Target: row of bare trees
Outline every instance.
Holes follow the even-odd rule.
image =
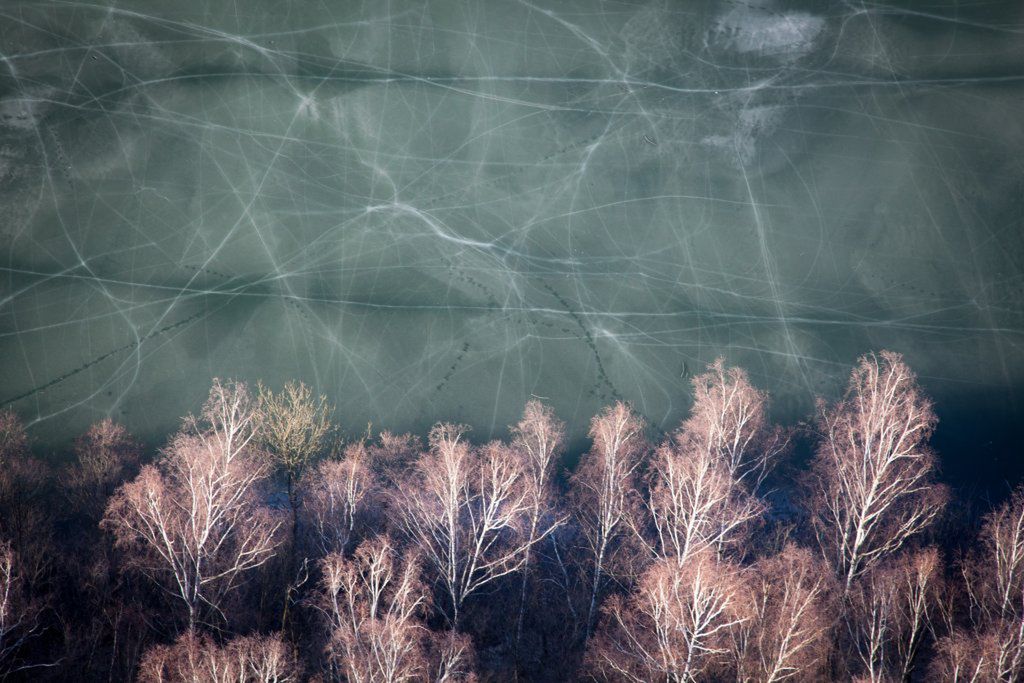
[[[616,681],[1024,681],[1024,488],[983,518],[977,544],[959,539],[947,489],[936,481],[937,458],[927,445],[937,422],[933,408],[900,355],[885,352],[860,359],[841,400],[819,403],[815,420],[794,430],[771,424],[767,397],[742,370],[717,361],[695,379],[689,417],[657,444],[642,417],[621,401],[605,409],[589,425],[590,446],[573,468],[565,467],[566,429],[550,407],[532,399],[506,441],[473,442],[465,425],[438,423],[425,440],[386,432],[342,442],[326,400],[299,383],[278,391],[215,379],[206,403],[150,458],[121,426],[104,419],[76,442],[68,464],[51,466],[32,456],[24,429],[10,411],[0,417],[0,675],[28,679],[281,682],[312,679],[351,682],[592,679]],[[813,446],[809,466],[797,467],[793,445]]]

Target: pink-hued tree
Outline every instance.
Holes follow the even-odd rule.
[[[964,562],[963,574],[966,584],[970,620],[968,627],[957,629],[940,641],[937,648],[939,656],[933,664],[933,673],[943,675],[949,680],[978,680],[1008,682],[1024,679],[1024,487],[1016,489],[1010,499],[984,518],[977,548]]]
[[[472,648],[466,639],[450,633],[433,633],[423,624],[430,607],[429,591],[422,581],[419,559],[415,556],[403,558],[387,536],[363,542],[350,559],[333,552],[321,562],[322,580],[315,604],[326,619],[330,633],[327,648],[330,673],[341,680],[364,683],[440,680],[468,680],[471,676]]]
[[[894,680],[910,680],[923,639],[932,627],[932,618],[942,585],[942,567],[940,555],[936,549],[930,548],[918,552],[906,553],[886,564],[877,566],[859,578],[850,594],[845,621],[852,642],[855,658],[854,667],[862,680],[878,683]]]
[[[721,463],[728,471],[731,477],[752,492],[757,492],[772,468],[789,446],[790,433],[770,424],[767,415],[768,395],[752,385],[745,370],[736,367],[726,368],[724,359],[720,358],[708,366],[708,371],[693,378],[694,401],[689,416],[680,427],[680,439],[687,440],[682,449],[690,453],[698,453],[709,460]]]
[[[302,501],[302,512],[314,547],[324,554],[335,552],[345,553],[356,532],[356,526],[365,509],[371,502],[376,489],[375,478],[368,462],[370,457],[365,444],[360,441],[347,445],[341,460],[323,460],[305,474],[300,486],[299,495]]]
[[[509,440],[472,445],[463,426],[438,423],[424,442],[410,435],[370,434],[345,446],[331,438],[327,404],[299,383],[254,399],[242,384],[215,381],[205,404],[145,467],[138,446],[121,425],[103,419],[76,441],[71,461],[52,469],[31,453],[25,428],[11,411],[0,411],[0,678],[138,679],[145,681],[263,683],[303,680],[300,652],[316,681],[475,681],[479,646],[482,676],[643,681],[737,680],[746,683],[823,680],[1024,682],[1024,485],[982,519],[978,540],[948,565],[937,547],[956,548],[957,518],[935,525],[949,494],[936,480],[937,458],[927,445],[937,421],[931,404],[899,354],[884,352],[859,359],[841,401],[817,404],[815,457],[793,491],[808,515],[789,517],[787,481],[771,472],[789,445],[790,433],[770,424],[766,397],[743,372],[718,360],[694,380],[693,412],[655,449],[645,438],[645,422],[624,402],[608,407],[590,421],[591,446],[563,491],[557,468],[566,437],[565,425],[541,401],[529,401]],[[282,596],[285,610],[274,635],[263,633]]]
[[[984,517],[979,537],[979,547],[966,562],[964,572],[970,597],[972,614],[978,625],[986,625],[998,622],[1011,622],[1024,619],[1024,487],[1018,487],[1006,502]]]
[[[524,556],[514,643],[518,644],[521,638],[527,603],[527,593],[531,578],[533,546],[537,539],[548,533],[557,521],[552,519],[545,524],[545,516],[552,512],[553,504],[552,481],[557,460],[562,450],[565,434],[564,424],[555,417],[553,410],[537,400],[531,400],[526,405],[522,419],[512,428],[512,447],[523,460],[524,468],[524,482],[527,494],[528,518],[526,537],[527,545]]]
[[[190,630],[183,633],[173,645],[156,645],[145,652],[139,667],[138,680],[142,683],[289,683],[300,680],[300,668],[289,648],[278,635],[236,637],[221,647],[209,637]]]
[[[736,653],[737,680],[765,683],[793,680],[821,680],[825,678],[825,669],[833,636],[832,627],[835,619],[837,587],[830,568],[808,550],[789,542],[779,554],[759,559],[746,576],[750,599],[750,620],[733,630]]]
[[[429,633],[422,621],[429,605],[428,589],[421,581],[419,561],[414,557],[402,560],[387,536],[360,544],[351,560],[338,553],[329,554],[321,563],[322,581],[316,605],[326,618],[330,632],[327,650],[332,669],[342,680],[363,682],[378,681],[409,681],[424,677],[427,667],[427,644]]]
[[[947,491],[933,480],[937,460],[927,444],[937,420],[930,401],[923,395],[913,374],[898,353],[884,352],[862,357],[853,372],[844,399],[831,407],[820,406],[818,423],[819,443],[812,470],[809,512],[822,551],[842,578],[844,591],[849,591],[855,579],[900,549],[907,540],[930,525],[946,505]]]
[[[108,500],[117,486],[138,470],[141,449],[124,427],[107,418],[92,425],[87,432],[76,440],[74,452],[75,461],[63,475],[63,485],[70,500],[77,509],[88,514],[95,519],[101,516]]]
[[[457,625],[466,598],[497,579],[519,570],[523,566],[528,548],[542,537],[531,539],[526,534],[530,509],[530,497],[522,459],[508,446],[495,441],[475,450],[464,439],[466,428],[450,424],[438,424],[431,430],[428,451],[415,463],[394,492],[396,508],[403,531],[421,554],[432,578],[441,588],[445,597],[444,611],[451,624]]]
[[[390,486],[395,486],[409,473],[414,465],[419,459],[423,449],[423,444],[419,438],[409,433],[398,435],[385,431],[380,433],[376,442],[367,442],[367,450],[369,454],[369,462],[376,477],[383,484]]]
[[[742,542],[754,524],[764,513],[765,505],[744,488],[731,472],[725,460],[713,450],[696,447],[684,433],[679,433],[658,448],[652,461],[650,492],[647,505],[655,532],[650,549],[657,557],[672,558],[679,564],[684,564],[692,554],[709,549],[719,555]]]
[[[959,631],[939,639],[935,647],[935,655],[929,664],[927,680],[949,683],[1007,683],[1016,679],[1003,675],[1013,673],[1002,669],[1001,664],[1003,654],[999,636],[995,633],[976,633]]]
[[[619,402],[603,411],[592,419],[589,435],[593,442],[592,448],[585,455],[571,481],[571,497],[575,515],[590,558],[590,586],[586,633],[588,639],[593,628],[608,563],[635,520],[639,503],[636,493],[637,471],[648,446],[643,435],[644,423],[625,403]]]
[[[476,683],[478,679],[476,672],[476,655],[471,639],[468,635],[449,631],[433,633],[431,639],[430,664],[430,676],[427,680],[431,683]]]
[[[189,628],[194,628],[208,611],[222,617],[221,603],[246,572],[264,564],[274,553],[281,521],[260,499],[260,487],[270,470],[267,459],[249,448],[254,436],[253,410],[244,385],[215,383],[200,417],[186,419],[186,429],[171,440],[158,464],[144,467],[136,479],[120,488],[108,504],[102,525],[114,534],[116,545],[125,552],[129,565],[154,579],[180,601],[185,609]]]
[[[213,378],[210,392],[199,415],[188,415],[184,420],[183,432],[195,436],[204,444],[223,454],[225,458],[233,458],[258,452],[251,448],[259,434],[259,422],[260,414],[257,406],[244,383],[231,381],[223,382],[218,378]],[[263,468],[268,465],[262,461]]]
[[[749,597],[738,567],[716,561],[712,553],[697,553],[681,566],[670,560],[659,561],[646,570],[634,592],[626,600],[617,595],[609,599],[599,628],[590,643],[587,655],[588,667],[592,674],[604,680],[687,682],[712,679],[713,671],[726,660],[731,648],[732,632],[749,619]]]

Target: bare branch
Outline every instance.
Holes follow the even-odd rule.
[[[626,601],[615,595],[604,610],[605,615],[588,651],[589,669],[604,679],[644,682],[656,680],[685,682],[710,679],[712,670],[723,661],[730,649],[731,633],[750,618],[744,583],[737,567],[716,561],[712,553],[697,553],[681,566],[670,560],[663,560],[651,566],[641,579],[636,590]]]
[[[593,418],[590,430],[593,446],[585,456],[573,477],[571,494],[575,515],[592,560],[591,581],[586,633],[588,639],[592,630],[608,562],[635,518],[638,501],[636,494],[636,473],[647,447],[643,435],[644,423],[626,404],[619,402]]]
[[[948,496],[945,489],[933,481],[936,459],[926,445],[937,420],[931,405],[918,388],[914,375],[897,353],[884,352],[863,357],[853,372],[845,398],[831,409],[821,408],[819,420],[820,442],[812,470],[813,490],[808,504],[820,547],[843,578],[845,591],[849,591],[856,578],[902,547],[907,540],[931,524],[944,507]]]
[[[821,680],[825,678],[825,666],[831,644],[837,589],[829,568],[807,550],[788,543],[779,554],[758,560],[747,579],[750,592],[751,619],[734,631],[738,675],[737,680],[770,683],[787,680]]]
[[[511,448],[495,441],[475,451],[464,439],[465,427],[441,423],[432,429],[429,441],[430,449],[413,466],[395,491],[396,505],[404,531],[423,554],[424,561],[446,597],[445,613],[453,625],[457,623],[465,599],[489,583],[523,567],[528,547],[542,539],[540,535],[532,539],[525,533],[529,515],[531,497],[522,460]]]
[[[156,580],[186,607],[189,627],[194,627],[206,610],[219,615],[224,596],[233,589],[242,574],[265,563],[275,552],[281,520],[258,500],[258,489],[270,470],[266,461],[248,447],[252,437],[252,411],[243,385],[232,385],[230,391],[216,381],[203,413],[206,424],[191,418],[187,424],[193,429],[205,425],[206,431],[196,433],[182,432],[171,441],[158,465],[144,467],[136,479],[120,488],[109,502],[102,525],[114,533],[116,544],[128,553],[130,565]]]
[[[172,645],[156,645],[145,653],[139,666],[138,679],[141,683],[194,683],[198,681],[209,683],[289,683],[299,680],[300,667],[279,635],[238,637],[219,647],[209,636],[198,635],[195,631],[188,630]]]

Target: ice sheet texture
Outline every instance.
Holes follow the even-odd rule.
[[[784,2],[448,1],[125,0],[111,3],[6,1],[0,9],[0,401],[21,412],[45,442],[65,439],[110,414],[146,438],[158,438],[199,405],[213,375],[269,382],[299,378],[331,396],[345,429],[423,430],[438,418],[468,422],[477,440],[500,435],[532,394],[549,400],[579,439],[591,415],[613,399],[628,399],[659,429],[672,429],[689,405],[688,379],[719,354],[749,370],[755,382],[771,390],[780,419],[807,416],[815,395],[836,396],[858,354],[882,347],[904,352],[947,417],[1004,427],[1018,420],[1024,339],[1024,9],[1019,2]]]

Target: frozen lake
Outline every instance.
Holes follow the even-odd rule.
[[[812,409],[814,395],[836,396],[858,355],[881,347],[903,352],[938,405],[948,475],[966,482],[1016,475],[1024,380],[1024,10],[1019,2],[552,2],[335,2],[125,0],[111,3],[3,2],[0,15],[0,401],[22,413],[42,443],[58,444],[109,414],[156,441],[205,396],[212,376],[306,381],[338,403],[338,419],[352,434],[373,427],[421,431],[438,418],[466,421],[477,439],[501,435],[531,395],[547,398],[580,438],[592,413],[616,398],[628,399],[659,428],[673,427],[689,406],[688,378],[720,354],[771,390],[779,418],[797,421]]]

